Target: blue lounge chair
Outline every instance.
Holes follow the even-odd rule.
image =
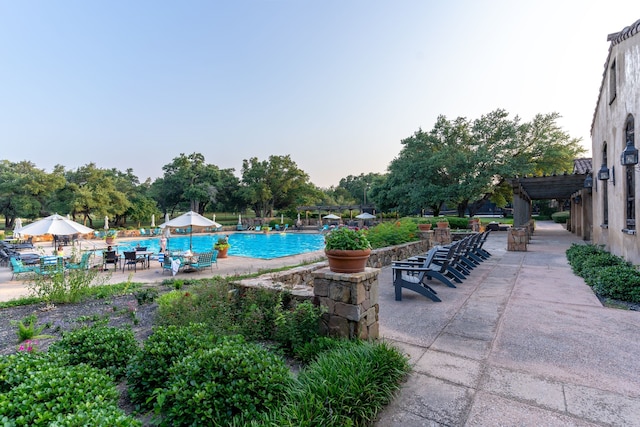
[[[12,276],[11,281],[15,277],[19,277],[20,274],[33,273],[37,271],[38,267],[36,266],[27,266],[23,265],[21,260],[11,257],[10,262],[12,269]]]
[[[217,268],[217,255],[218,251],[214,250],[213,252],[199,253],[197,256],[198,262],[191,263],[190,267],[198,271],[199,271],[208,267],[212,272],[213,263],[216,263]],[[216,259],[214,261],[214,255]]]
[[[141,228],[140,231],[140,235],[143,236],[147,236],[148,234],[144,228]]]
[[[88,270],[89,268],[89,260],[93,253],[91,252],[84,252],[79,263],[67,263],[66,265],[67,269],[72,270]]]
[[[40,258],[40,266],[36,273],[40,275],[52,275],[66,272],[65,271],[64,264],[64,258],[60,256],[45,256]]]

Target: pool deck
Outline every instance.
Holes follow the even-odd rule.
[[[270,269],[276,269],[281,267],[313,262],[324,259],[324,250],[268,260],[255,258],[232,256],[218,260],[218,266],[213,265],[213,271],[206,269],[202,271],[193,273],[179,272],[175,278],[204,278],[216,276],[231,276],[254,273]],[[163,272],[159,262],[155,260],[151,260],[149,269],[138,268],[137,271],[125,269],[114,272],[112,264],[108,272],[100,273],[106,276],[105,284],[122,283],[130,279],[135,282],[150,284],[158,284],[172,276],[167,272]],[[0,267],[0,301],[6,301],[30,295],[26,284],[30,281],[26,275],[22,275],[17,279],[11,280],[12,274],[10,267]],[[95,241],[89,240],[81,242],[82,249],[102,250],[108,246],[101,240]],[[35,249],[24,252],[43,252],[50,255],[53,249],[51,242],[37,243]],[[134,236],[134,238],[120,238],[117,242],[136,241],[141,239]],[[65,254],[70,254],[73,246],[64,246]],[[230,234],[234,232],[226,232],[219,235]]]

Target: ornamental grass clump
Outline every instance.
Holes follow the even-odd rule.
[[[325,237],[325,250],[364,250],[371,249],[371,244],[365,234],[362,230],[357,230],[346,227],[340,227],[329,232]]]

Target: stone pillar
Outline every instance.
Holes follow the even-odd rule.
[[[527,234],[527,230],[524,228],[511,228],[507,235],[507,251],[527,251],[527,240],[528,242]]]
[[[375,339],[379,338],[379,331],[378,314],[379,310],[378,299],[378,277],[380,270],[375,268],[366,268],[364,272],[348,274],[344,273],[333,273],[328,267],[316,270],[312,273],[314,286],[314,299],[321,305],[327,308],[327,312],[322,316],[327,327],[329,335],[348,338]]]
[[[451,232],[449,227],[445,227],[447,228],[437,228],[433,230],[434,232],[433,240],[435,245],[444,245],[448,244],[452,242]]]

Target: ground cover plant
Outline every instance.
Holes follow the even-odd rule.
[[[576,274],[582,277],[598,296],[633,303],[640,303],[640,271],[622,258],[609,253],[599,246],[594,245],[574,244],[566,251],[567,260]]]
[[[149,425],[151,413],[156,414],[153,422],[162,425],[367,425],[389,400],[409,369],[404,355],[386,344],[344,340],[318,336],[322,310],[311,303],[294,301],[290,295],[254,289],[240,290],[229,281],[217,278],[199,281],[157,296],[138,290],[128,297],[128,304],[154,306],[157,324],[141,343],[134,343],[128,327],[107,327],[109,312],[122,317],[125,304],[108,302],[99,314],[80,316],[77,328],[64,334],[44,352],[35,347],[9,355],[0,355],[0,418],[8,425],[34,425],[41,417],[47,425],[139,426]],[[57,395],[64,403],[49,410],[37,397]],[[26,414],[17,409],[20,398],[45,415]],[[66,380],[76,387],[76,392],[61,389]],[[118,382],[126,392],[118,407]],[[78,372],[90,369],[90,374],[83,379]],[[32,382],[34,374],[44,379]],[[25,361],[16,364],[16,356]]]

